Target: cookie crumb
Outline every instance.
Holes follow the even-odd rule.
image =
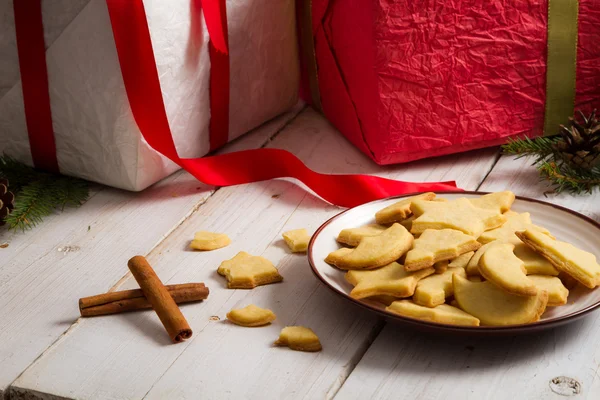
[[[214,321],[218,321],[221,319],[218,316],[214,315],[210,317],[209,320]]]
[[[280,194],[275,194],[271,196],[271,198],[276,199],[280,197]]]
[[[2,243],[4,244],[0,244],[0,248],[7,248],[9,245],[9,243]]]

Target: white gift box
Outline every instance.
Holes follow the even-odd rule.
[[[41,0],[52,119],[58,163],[61,173],[129,190],[141,190],[177,170],[178,166],[150,148],[143,138],[132,115],[123,81],[107,7],[105,0]],[[294,0],[227,0],[227,14],[230,66],[229,141],[290,108],[297,100],[299,73]],[[210,95],[209,90],[210,67],[209,38],[203,17],[193,14],[193,0],[145,0],[144,5],[168,121],[179,156],[186,158],[201,157],[209,152]],[[19,71],[12,1],[0,2],[0,151],[33,166],[28,136]]]

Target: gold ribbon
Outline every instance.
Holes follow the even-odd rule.
[[[548,48],[547,59],[546,94],[544,129],[544,135],[553,135],[558,133],[561,124],[566,125],[574,112],[575,100],[576,78],[577,37],[578,27],[578,0],[548,0],[548,35],[547,44]]]

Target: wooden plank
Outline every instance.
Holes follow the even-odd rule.
[[[8,243],[8,248],[0,248],[0,346],[0,398],[4,389],[49,346],[69,328],[79,315],[77,301],[79,297],[109,290],[126,272],[124,260],[132,254],[146,254],[214,192],[214,188],[201,184],[187,173],[179,172],[141,193],[133,193],[95,185],[91,198],[79,209],[67,209],[64,213],[48,217],[42,225],[25,233],[0,231],[0,243]],[[262,145],[301,110],[297,107],[289,113],[263,126],[253,133],[245,136],[225,148],[224,152],[258,147]]]
[[[211,289],[209,299],[202,303],[183,306],[183,311],[195,333],[191,341],[172,346],[153,312],[147,312],[83,320],[22,375],[11,388],[17,393],[43,393],[70,398],[100,399],[179,398],[320,398],[333,396],[380,328],[380,322],[329,292],[311,274],[305,256],[289,253],[281,239],[281,232],[303,226],[313,232],[320,224],[340,210],[303,190],[293,182],[276,180],[218,190],[206,203],[147,256],[164,282],[204,281]],[[311,167],[324,173],[365,172],[417,181],[455,178],[465,188],[475,188],[493,165],[496,151],[491,150],[384,168],[378,167],[355,149],[322,118],[310,110],[306,110],[287,127],[269,146],[291,150]],[[260,287],[253,290],[229,290],[215,270],[220,262],[241,250],[264,256],[276,264],[284,277],[283,283]],[[319,335],[324,347],[321,353],[303,353],[271,347],[281,328],[293,324],[309,325]],[[231,308],[244,306],[251,303],[272,309],[279,317],[271,326],[253,329],[237,327],[222,320]],[[231,246],[212,252],[200,253],[188,251],[187,245],[194,232],[201,229],[227,233],[232,239]],[[130,279],[121,288],[136,287]],[[118,260],[123,266],[130,253]]]
[[[404,398],[443,399],[564,399],[557,392],[561,391],[553,379],[563,376],[574,379],[580,386],[581,393],[575,399],[596,399],[600,397],[600,338],[597,333],[600,329],[600,313],[596,312],[581,320],[551,331],[534,335],[502,338],[481,338],[439,337],[408,331],[401,326],[392,324],[385,327],[338,393],[339,399],[396,398],[400,392]],[[512,190],[518,195],[536,198],[565,206],[600,221],[600,194],[577,196],[567,194],[543,196],[548,189],[546,183],[540,182],[538,174],[528,160],[514,160],[510,157],[502,157],[482,185],[480,190],[491,191]],[[566,394],[572,393],[567,385],[562,385]]]

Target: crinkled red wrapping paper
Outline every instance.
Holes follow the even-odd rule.
[[[548,0],[448,0],[312,0],[312,17],[320,92],[324,114],[349,140],[380,164],[397,163],[500,144],[510,137],[526,135],[541,135],[543,128],[545,104]],[[576,107],[585,110],[600,105],[600,0],[580,0],[577,62]]]

